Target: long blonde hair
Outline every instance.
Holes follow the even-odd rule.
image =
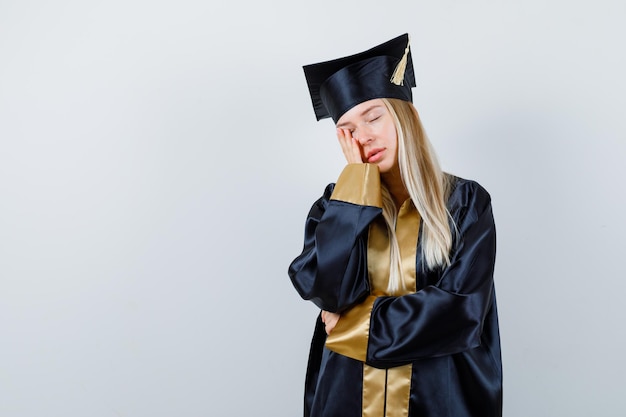
[[[450,190],[450,176],[442,172],[435,153],[422,125],[417,111],[411,102],[395,99],[382,99],[393,119],[396,128],[398,143],[398,162],[402,181],[422,220],[421,253],[423,263],[427,270],[450,265],[450,251],[453,243],[452,231],[455,226],[446,207],[446,203]],[[390,274],[388,292],[393,295],[403,286],[400,253],[395,228],[397,217],[397,209],[389,192],[383,184],[383,213],[390,239]]]

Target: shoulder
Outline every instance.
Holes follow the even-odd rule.
[[[488,191],[476,181],[455,176],[448,174],[450,183],[449,194],[447,205],[449,212],[456,218],[465,214],[471,214],[475,216],[483,212],[491,206],[491,197]]]
[[[455,176],[448,174],[450,184],[450,191],[449,200],[459,199],[459,203],[468,203],[473,198],[479,198],[491,201],[491,197],[488,191],[480,184],[476,181]]]
[[[312,206],[311,211],[325,211],[328,205],[329,201],[335,187],[335,183],[329,183],[325,188],[323,193],[321,197],[320,197],[314,202]]]
[[[333,192],[335,187],[336,183],[329,183],[325,188],[324,190],[323,197],[325,197],[329,199]]]

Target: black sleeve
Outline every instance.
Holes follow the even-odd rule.
[[[326,189],[324,194],[312,207],[306,219],[304,246],[302,253],[290,264],[288,272],[294,286],[302,298],[313,301],[319,308],[333,312],[341,312],[358,303],[369,294],[369,285],[366,259],[368,226],[382,211],[379,207],[366,206],[330,199],[334,185],[330,184]]]
[[[492,304],[493,290],[493,276],[496,246],[496,235],[489,194],[476,183],[472,182],[462,188],[461,197],[455,196],[464,201],[464,205],[456,210],[458,233],[451,255],[451,264],[444,269],[437,284],[428,286],[416,293],[395,297],[378,297],[374,303],[370,319],[370,328],[366,362],[374,366],[385,367],[401,365],[421,358],[445,355],[464,351],[480,345],[484,320]]]

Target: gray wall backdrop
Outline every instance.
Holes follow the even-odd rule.
[[[344,164],[331,121],[315,122],[301,66],[361,51],[405,32],[410,32],[418,83],[414,99],[446,171],[477,180],[491,192],[499,235],[496,283],[500,312],[505,378],[505,416],[626,416],[623,319],[626,315],[624,271],[626,126],[625,4],[622,0],[418,1],[154,1],[140,0],[82,1],[0,0],[0,417],[116,417],[299,416],[308,346],[317,310],[300,299],[287,278],[287,265],[301,250],[305,215],[326,184],[335,180]]]

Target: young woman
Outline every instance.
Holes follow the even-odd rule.
[[[302,298],[313,301],[321,310],[312,341],[305,386],[305,417],[499,417],[502,413],[502,374],[500,344],[493,277],[496,243],[490,196],[478,183],[442,172],[412,102],[411,88],[416,86],[407,34],[355,55],[304,67],[317,119],[331,117],[336,124],[336,134],[348,163],[335,184],[328,185],[321,198],[314,203],[306,219],[304,249],[289,266],[290,279]]]

